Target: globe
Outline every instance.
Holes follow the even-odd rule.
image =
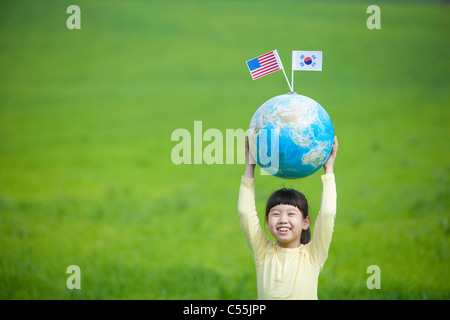
[[[326,111],[319,103],[308,97],[294,93],[290,93],[277,96],[267,101],[260,106],[252,118],[248,132],[250,152],[256,163],[268,173],[274,176],[287,179],[293,179],[307,177],[320,169],[330,156],[334,140],[334,130],[331,119]]]

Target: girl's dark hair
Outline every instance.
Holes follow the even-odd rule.
[[[305,219],[308,215],[308,205],[306,197],[298,191],[294,189],[282,188],[282,189],[275,191],[269,198],[266,205],[266,212],[265,217],[267,221],[270,210],[275,206],[281,204],[285,204],[294,206],[298,208],[301,212]],[[305,244],[309,243],[311,239],[311,234],[309,226],[307,230],[302,230],[300,241],[301,244]]]

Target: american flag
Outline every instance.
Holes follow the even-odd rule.
[[[282,69],[283,68],[276,49],[267,53],[250,60],[246,62],[250,72],[253,80],[255,80],[271,73]]]

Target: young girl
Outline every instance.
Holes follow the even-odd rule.
[[[331,155],[324,166],[324,173],[321,177],[323,186],[320,210],[315,224],[313,237],[310,236],[309,227],[311,219],[308,213],[308,206],[307,201],[303,194],[293,189],[281,189],[273,193],[268,199],[265,218],[268,230],[277,241],[272,243],[265,235],[260,225],[255,206],[255,194],[254,161],[249,161],[248,141],[246,138],[246,169],[241,181],[238,204],[238,210],[241,228],[254,260],[256,268],[257,277],[258,299],[317,299],[318,276],[327,258],[333,230],[336,211],[336,191],[333,167],[336,157],[338,146],[337,138],[335,137]]]

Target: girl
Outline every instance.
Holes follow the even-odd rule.
[[[338,147],[337,137],[335,137],[331,155],[324,165],[324,173],[321,177],[323,186],[320,209],[314,229],[314,235],[311,240],[309,229],[311,219],[308,213],[308,206],[307,201],[303,194],[293,189],[284,188],[275,192],[269,197],[266,207],[265,218],[268,230],[277,241],[272,243],[265,235],[259,223],[255,206],[255,194],[254,161],[249,161],[250,157],[247,137],[245,150],[246,158],[246,169],[241,181],[238,204],[238,210],[241,228],[254,260],[256,268],[257,278],[258,299],[317,299],[318,276],[327,258],[333,230],[336,211],[336,190],[333,169]]]

